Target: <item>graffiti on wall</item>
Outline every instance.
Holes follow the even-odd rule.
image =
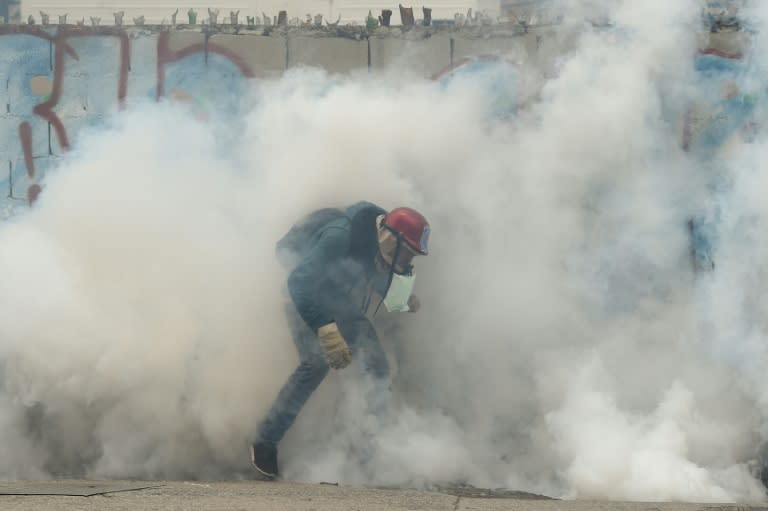
[[[517,64],[509,59],[492,55],[480,55],[461,59],[452,65],[434,75],[432,79],[436,81],[442,89],[449,90],[453,88],[470,87],[477,90],[485,98],[485,115],[491,118],[500,119],[507,119],[513,117],[520,107],[520,92],[521,73]]]
[[[8,34],[0,25],[0,36],[3,36],[3,50],[0,54],[0,76],[6,77],[5,83],[0,86],[3,107],[5,111],[0,122],[0,141],[2,152],[7,155],[8,172],[0,178],[0,185],[6,188],[9,200],[27,200],[35,195],[39,188],[36,171],[36,161],[49,155],[47,124],[39,119],[35,113],[35,107],[46,101],[52,90],[53,76],[50,63],[50,54],[53,35],[41,29],[35,28]],[[25,188],[22,192],[16,183],[25,183]]]
[[[170,48],[169,33],[165,32],[158,35],[156,95],[158,99],[167,95],[177,101],[190,104],[198,117],[202,119],[209,119],[215,110],[222,115],[234,115],[239,109],[239,98],[243,97],[245,82],[241,77],[254,78],[254,72],[237,53],[213,42],[198,42],[176,50]]]
[[[49,29],[40,27],[0,25],[0,76],[7,77],[0,86],[0,165],[0,204],[5,215],[17,204],[33,203],[41,191],[41,180],[59,156],[71,148],[77,135],[83,127],[100,123],[108,116],[124,108],[132,97],[158,99],[165,97],[194,104],[201,118],[209,118],[213,112],[234,113],[238,108],[238,99],[247,79],[254,76],[253,71],[239,55],[222,45],[209,42],[203,33],[188,37],[190,43],[173,46],[172,34],[168,32],[143,37],[150,40],[133,39],[119,27],[64,27]],[[132,58],[141,64],[132,67]],[[7,165],[7,173],[1,169]]]
[[[697,99],[686,109],[682,131],[682,146],[692,157],[704,179],[708,199],[701,212],[689,220],[688,226],[691,246],[692,265],[697,272],[710,271],[715,268],[721,225],[721,206],[728,198],[732,184],[726,162],[740,146],[753,141],[760,128],[757,111],[764,96],[758,82],[753,79],[754,71],[749,60],[740,52],[729,52],[713,47],[702,50],[694,59],[694,67],[697,77]]]

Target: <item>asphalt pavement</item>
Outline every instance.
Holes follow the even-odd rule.
[[[473,489],[449,489],[433,492],[407,490],[362,488],[327,484],[308,484],[285,482],[242,481],[234,482],[93,481],[12,481],[0,482],[0,511],[61,511],[164,510],[227,511],[248,510],[271,511],[337,511],[341,510],[376,511],[602,511],[768,511],[768,502],[728,504],[611,502],[578,500],[560,500],[517,492],[498,492]]]

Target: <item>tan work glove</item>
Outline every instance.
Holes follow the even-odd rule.
[[[320,345],[326,359],[330,367],[334,369],[342,369],[350,364],[352,357],[350,349],[340,332],[336,323],[332,322],[319,328],[317,333],[320,340]]]

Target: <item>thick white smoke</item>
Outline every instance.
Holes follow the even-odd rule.
[[[759,165],[768,146],[762,136],[723,159],[718,169],[733,180],[722,216],[716,271],[699,277],[691,271],[686,222],[713,201],[701,164],[679,147],[684,104],[700,99],[691,59],[696,47],[698,2],[628,1],[583,4],[584,12],[610,13],[614,27],[583,26],[554,67],[543,70],[520,54],[522,108],[512,120],[488,118],[488,89],[481,79],[459,81],[446,88],[393,74],[332,79],[315,70],[298,70],[253,90],[255,106],[236,128],[202,122],[173,104],[142,105],[120,115],[109,128],[83,137],[81,145],[49,179],[36,207],[0,226],[0,362],[0,426],[9,441],[0,450],[1,477],[249,477],[246,446],[297,359],[283,315],[284,274],[274,258],[274,243],[295,220],[313,208],[370,200],[388,208],[407,204],[423,211],[433,226],[431,255],[418,261],[418,291],[424,307],[417,315],[380,315],[375,320],[394,366],[392,413],[378,418],[364,413],[368,387],[358,367],[330,374],[279,448],[283,471],[287,478],[405,486],[458,483],[507,487],[575,498],[723,501],[761,499],[764,491],[747,466],[767,432],[768,396],[760,383],[766,371],[764,230],[766,209],[759,193],[766,178]]]

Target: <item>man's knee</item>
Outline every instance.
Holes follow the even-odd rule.
[[[321,356],[312,356],[301,361],[298,370],[302,376],[302,380],[318,384],[322,381],[329,371],[329,366],[326,360]]]
[[[390,377],[390,367],[385,353],[381,350],[376,350],[365,358],[365,365],[366,369],[373,378],[379,380],[388,380]]]
[[[387,380],[390,375],[390,369],[386,354],[382,346],[377,333],[369,318],[356,316],[349,318],[343,318],[338,322],[340,330],[350,343],[356,358],[361,359],[366,370],[370,375],[376,379]]]

